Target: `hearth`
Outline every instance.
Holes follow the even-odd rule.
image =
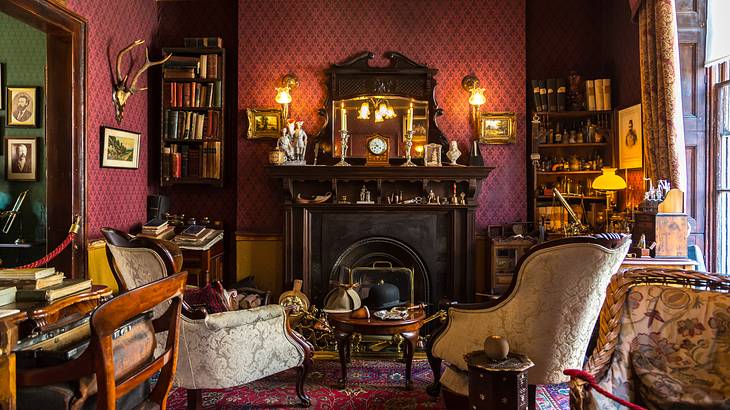
[[[388,262],[394,265],[414,269],[414,298],[416,302],[437,303],[442,297],[470,302],[474,297],[474,219],[477,205],[475,201],[481,182],[493,168],[486,167],[421,167],[411,168],[391,167],[271,166],[266,169],[274,177],[282,179],[284,189],[285,287],[289,287],[296,277],[304,280],[303,290],[314,304],[320,306],[332,282],[348,282],[347,268],[370,266],[375,262]],[[403,192],[406,197],[422,195],[431,191],[442,197],[448,196],[454,189],[465,194],[465,204],[432,205],[422,204],[389,204],[385,198],[393,192]],[[328,191],[337,199],[343,194],[352,197],[363,184],[371,188],[374,204],[308,203],[297,203],[297,195],[307,196]]]

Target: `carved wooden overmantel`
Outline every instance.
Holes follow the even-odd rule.
[[[396,239],[422,258],[432,285],[427,298],[433,303],[443,297],[474,300],[474,241],[475,215],[481,185],[494,167],[446,166],[441,167],[293,166],[267,166],[268,175],[281,181],[283,190],[285,255],[284,260],[285,289],[290,287],[294,279],[304,279],[303,289],[315,303],[321,303],[321,299],[328,289],[332,269],[342,249],[368,238],[378,237]],[[310,198],[330,192],[331,198],[323,203],[310,203],[296,198]],[[372,204],[357,203],[362,189],[369,191]],[[441,200],[440,204],[428,204],[428,195],[432,193]],[[402,196],[401,203],[393,203],[393,195]],[[459,203],[451,202],[455,192]],[[420,203],[412,202],[416,198],[420,198]]]
[[[429,123],[428,132],[428,142],[442,145],[442,156],[448,151],[448,141],[438,127],[436,118],[444,113],[435,100],[436,75],[438,70],[416,62],[397,52],[388,52],[384,55],[389,61],[389,65],[382,67],[372,67],[369,63],[374,57],[373,52],[363,52],[343,62],[335,64],[325,71],[327,78],[326,83],[328,91],[324,107],[318,113],[325,118],[324,124],[317,137],[317,146],[319,151],[317,154],[318,164],[332,164],[336,161],[332,157],[332,138],[337,124],[333,124],[330,117],[333,101],[344,100],[375,95],[382,96],[404,97],[428,102]]]

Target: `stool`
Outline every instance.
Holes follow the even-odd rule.
[[[535,364],[530,359],[523,355],[510,353],[506,359],[499,361],[494,361],[487,357],[485,351],[481,350],[469,353],[464,356],[468,369],[469,391],[469,408],[473,410],[528,410],[528,387],[527,370]]]

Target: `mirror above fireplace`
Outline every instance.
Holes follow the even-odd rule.
[[[390,139],[389,158],[403,158],[405,154],[403,137],[406,127],[408,108],[413,107],[413,126],[414,134],[412,155],[415,159],[423,156],[423,147],[429,143],[441,144],[443,154],[448,150],[446,139],[438,128],[435,118],[443,113],[435,101],[434,93],[436,69],[417,63],[397,52],[389,52],[384,55],[389,61],[388,66],[374,67],[368,63],[375,55],[367,51],[341,63],[332,65],[326,72],[328,89],[327,99],[319,114],[327,119],[317,138],[318,143],[317,164],[332,165],[340,155],[340,131],[343,126],[342,109],[347,113],[346,125],[350,138],[347,156],[356,160],[352,163],[358,165],[358,159],[365,158],[366,142],[371,135],[383,135]]]

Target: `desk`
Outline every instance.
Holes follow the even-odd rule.
[[[224,265],[223,267],[224,244],[222,231],[217,237],[204,246],[199,247],[179,245],[183,255],[183,270],[188,270],[188,284],[194,285],[200,287],[204,286],[212,281],[223,281]],[[198,272],[190,271],[190,268],[198,269]]]
[[[694,270],[698,264],[694,260],[683,258],[632,258],[628,257],[623,260],[619,270],[622,271],[626,269],[647,268],[672,269],[677,269]]]
[[[0,407],[4,410],[15,410],[16,391],[15,374],[15,356],[11,349],[16,345],[18,338],[25,338],[35,331],[42,331],[54,325],[59,325],[76,319],[90,312],[112,296],[112,289],[102,285],[94,285],[91,289],[62,298],[50,303],[40,302],[20,302],[2,306],[1,309],[17,309],[21,312],[0,318]]]

